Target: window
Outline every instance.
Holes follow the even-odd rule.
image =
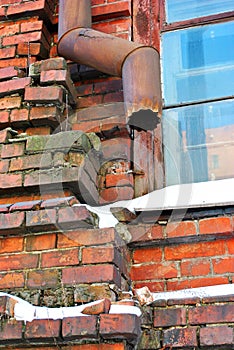
[[[168,22],[177,22],[174,27],[165,25],[162,35],[162,75],[164,106],[163,117],[163,134],[166,180],[167,185],[179,183],[197,182],[234,177],[234,164],[233,160],[234,146],[234,21],[230,20],[230,12],[233,8],[233,1],[197,0],[166,0],[166,18]],[[215,14],[222,14],[221,19],[213,21],[213,16],[207,17],[204,24],[201,17]],[[186,22],[182,21],[198,16],[198,12],[201,19],[200,23]]]

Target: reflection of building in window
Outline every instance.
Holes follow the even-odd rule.
[[[217,154],[213,154],[211,157],[211,167],[212,169],[216,169],[219,168],[219,156]]]

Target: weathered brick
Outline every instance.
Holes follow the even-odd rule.
[[[152,248],[144,248],[135,250],[133,254],[133,261],[135,264],[147,262],[157,262],[162,260],[162,248],[156,247]]]
[[[59,120],[61,117],[61,113],[58,108],[59,107],[53,106],[39,106],[35,107],[32,107],[30,111],[30,119],[31,123],[35,126],[40,125],[49,125],[56,126],[59,124]]]
[[[65,59],[61,57],[58,57],[56,58],[44,60],[41,63],[41,71],[59,70],[67,69],[67,63]]]
[[[12,136],[11,129],[7,128],[6,128],[0,131],[0,144],[4,143],[8,143],[9,138],[13,137]]]
[[[106,187],[123,186],[133,186],[133,175],[131,174],[107,174],[106,177]]]
[[[201,259],[195,259],[197,260],[192,259],[191,261],[182,261],[181,264],[181,275],[184,276],[196,276],[209,275],[209,274],[211,271],[211,265],[209,260]]]
[[[221,274],[234,273],[234,257],[221,257],[223,258],[215,259],[212,261],[214,272],[217,274]]]
[[[26,227],[29,227],[33,229],[37,229],[43,227],[43,229],[57,229],[56,220],[56,211],[53,209],[49,209],[45,210],[40,210],[36,211],[26,212]]]
[[[168,260],[178,260],[188,258],[204,257],[222,255],[225,253],[225,242],[220,240],[219,241],[211,242],[194,243],[188,244],[184,244],[173,246],[171,246],[165,247],[165,259]]]
[[[12,205],[9,210],[10,212],[19,211],[34,210],[39,208],[40,206],[41,200],[33,200],[35,201],[19,202],[18,202]]]
[[[98,283],[105,282],[116,283],[120,287],[120,276],[118,271],[115,266],[111,265],[103,264],[102,265],[84,266],[75,267],[67,268],[62,270],[62,282],[67,285],[71,285],[81,283],[93,283],[97,282]]]
[[[200,342],[201,346],[213,346],[224,345],[233,344],[234,342],[234,335],[233,328],[226,326],[212,326],[214,327],[209,327],[201,328],[200,331]]]
[[[1,37],[15,35],[13,34],[19,33],[19,23],[12,24],[14,23],[8,24],[7,23],[2,25],[0,31],[0,35]]]
[[[17,171],[31,169],[36,169],[50,167],[52,166],[52,158],[50,153],[46,153],[48,154],[43,156],[40,154],[30,155],[24,156],[26,157],[15,158],[11,160],[10,167],[10,171]]]
[[[55,103],[62,104],[63,102],[63,98],[64,92],[63,88],[56,86],[51,86],[49,87],[26,87],[25,92],[25,100],[29,102],[38,103]]]
[[[48,199],[42,202],[41,207],[42,208],[51,208],[67,206],[72,206],[75,204],[79,204],[79,202],[77,198],[73,196],[69,196],[71,197],[66,197],[58,198]]]
[[[58,286],[59,278],[59,271],[57,270],[40,270],[38,271],[29,271],[27,278],[26,284],[28,288],[40,288],[38,289],[47,288],[55,288]]]
[[[5,80],[6,80],[17,77],[21,78],[25,76],[25,73],[21,70],[18,69],[13,66],[8,66],[8,67],[0,69],[0,81]]]
[[[106,189],[101,190],[100,193],[100,197],[99,202],[100,204],[104,204],[108,203],[115,202],[123,200],[129,200],[134,198],[134,191],[133,187],[126,186],[124,187],[114,187]]]
[[[62,324],[62,335],[64,339],[68,339],[87,338],[97,338],[97,317],[95,316],[88,316],[90,317],[82,316],[84,317],[81,316],[77,317],[71,317],[63,319]]]
[[[15,272],[13,273],[1,273],[0,276],[0,288],[3,289],[7,289],[22,288],[24,287],[25,279],[24,273],[22,272]]]
[[[171,222],[167,224],[166,229],[166,233],[169,238],[174,237],[180,237],[187,236],[196,235],[196,226],[194,222],[190,221],[183,221],[181,222]]]
[[[24,109],[26,108],[22,109],[14,109],[11,111],[10,118],[11,124],[15,127],[21,127],[29,124],[29,113],[28,109]]]
[[[0,110],[7,109],[20,108],[21,104],[21,97],[19,96],[13,96],[11,97],[5,97],[0,99]]]
[[[218,218],[214,218],[204,219],[199,221],[199,226],[200,234],[214,234],[231,233],[233,232],[232,227],[231,219],[228,217],[216,217]]]
[[[9,111],[3,110],[4,111],[0,111],[0,127],[3,128],[7,126],[9,126],[9,113],[10,115]]]
[[[0,335],[0,339],[1,341],[10,340],[21,340],[22,338],[23,326],[23,322],[16,322],[13,320],[5,320],[1,321]]]
[[[16,237],[6,238],[6,237],[0,239],[0,254],[16,252],[19,252],[23,250],[24,242],[23,238],[21,237]]]
[[[107,262],[114,263],[118,266],[120,266],[122,260],[120,255],[116,248],[107,246],[106,247],[99,246],[101,247],[94,247],[84,248],[82,251],[82,262],[83,264],[98,263],[102,263]]]
[[[38,235],[28,236],[26,240],[26,250],[29,251],[34,251],[47,250],[55,248],[56,244],[56,234],[50,233],[51,234],[46,234]]]
[[[40,320],[34,320],[31,322],[27,322],[25,328],[25,335],[24,335],[26,339],[48,339],[55,338],[53,339],[59,338],[60,332],[61,321],[59,320],[49,320],[44,319]]]
[[[27,56],[28,54],[32,56],[38,56],[43,58],[46,57],[47,53],[47,49],[42,45],[42,43],[35,42],[23,43],[25,42],[20,42],[17,46],[17,54],[20,56]]]
[[[59,209],[58,214],[58,223],[61,227],[66,228],[85,227],[92,226],[90,225],[95,225],[95,219],[93,214],[84,206],[78,206],[76,207],[71,207],[63,208]]]
[[[215,305],[197,306],[199,307],[189,309],[188,314],[188,319],[191,324],[222,323],[234,322],[234,305],[232,304],[227,304],[225,305]]]
[[[0,257],[1,270],[4,271],[14,270],[18,270],[19,268],[24,269],[36,268],[38,264],[39,259],[37,254],[14,254],[9,255]]]
[[[176,264],[172,262],[171,263],[165,262],[161,262],[163,263],[155,263],[143,265],[138,265],[132,266],[131,272],[131,276],[132,280],[136,281],[143,280],[148,280],[162,278],[174,278],[178,277],[178,272]]]
[[[94,21],[100,20],[106,18],[106,17],[111,18],[121,17],[125,16],[129,16],[131,13],[131,6],[130,1],[122,1],[120,2],[112,3],[100,6],[96,6],[92,7],[92,16],[94,17]]]
[[[1,154],[1,158],[9,158],[16,157],[20,156],[24,154],[25,144],[24,142],[22,142],[18,143],[6,144],[2,146]]]
[[[107,314],[109,315],[101,314],[100,317],[100,327],[99,331],[101,336],[105,339],[118,339],[118,337],[127,339],[129,341],[133,341],[137,339],[140,333],[140,318],[135,315],[131,314]]]
[[[172,308],[174,309],[154,309],[154,327],[160,327],[179,326],[186,325],[186,309],[182,308],[177,308],[179,309]]]
[[[139,347],[141,349],[160,349],[160,338],[161,332],[154,329],[146,329],[142,331]]]
[[[74,231],[70,231],[70,230],[58,235],[58,238],[57,247],[61,249],[62,248],[66,248],[74,246],[84,246],[97,245],[95,246],[111,243],[118,242],[116,243],[120,242],[120,239],[114,228],[107,228],[105,229],[78,229]]]
[[[5,68],[10,66],[14,66],[20,69],[25,69],[29,66],[27,65],[35,62],[36,58],[36,57],[31,56],[29,59],[26,57],[15,58],[0,60],[0,68]],[[15,106],[16,108],[18,107],[16,106]]]
[[[165,330],[163,333],[163,345],[166,346],[175,348],[178,347],[184,348],[189,347],[193,347],[197,346],[196,328],[192,327],[190,328],[185,328],[173,329]]]
[[[4,48],[0,49],[0,59],[10,58],[15,57],[16,48],[13,45],[12,47]]]
[[[11,36],[4,37],[2,40],[3,46],[9,46],[18,44],[21,42],[31,42],[38,41],[42,40],[42,32],[38,31],[38,32],[27,33],[19,34]]]
[[[145,241],[151,241],[161,239],[163,238],[163,227],[160,225],[143,225],[139,224],[137,225],[130,225],[129,224],[128,229],[132,236],[132,242]]]
[[[31,84],[31,78],[29,77],[24,77],[26,78],[22,78],[0,82],[0,96],[2,96],[24,91],[25,87]]]
[[[41,264],[42,268],[45,268],[59,266],[74,266],[79,264],[79,256],[78,258],[79,250],[77,249],[73,249],[69,250],[59,250],[48,252],[46,252],[42,253],[41,260]]]
[[[25,215],[23,212],[20,213],[16,212],[18,213],[0,214],[0,230],[1,234],[7,234],[15,232],[22,232],[23,228],[24,221]]]
[[[21,26],[21,32],[22,32],[39,31],[43,29],[43,22],[42,20],[34,19],[35,20],[31,19],[32,20],[21,23],[20,28]]]
[[[0,189],[14,188],[21,187],[22,185],[22,174],[0,174]]]

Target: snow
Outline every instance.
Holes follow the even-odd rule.
[[[173,299],[182,300],[180,299],[190,298],[194,298],[199,297],[197,298],[212,297],[225,296],[234,295],[234,284],[227,284],[223,285],[220,285],[204,287],[188,289],[176,291],[168,292],[152,293],[154,301],[153,302],[163,299],[164,300]]]
[[[52,320],[62,319],[68,317],[76,317],[83,316],[88,317],[89,315],[81,313],[87,306],[91,306],[96,304],[100,302],[100,300],[78,306],[68,307],[53,308],[33,306],[33,305],[27,302],[22,299],[0,291],[0,297],[5,296],[11,298],[17,302],[14,307],[14,318],[18,321],[30,322],[34,320],[45,319],[54,319]],[[141,317],[141,312],[139,308],[134,306],[124,305],[111,305],[109,313],[112,314],[134,314]]]
[[[234,178],[232,179],[228,179],[196,183],[175,185],[166,187],[152,192],[143,196],[131,200],[119,201],[106,206],[94,207],[87,205],[86,206],[88,210],[98,215],[99,219],[99,228],[115,227],[118,221],[112,214],[110,209],[114,207],[120,207],[125,208],[134,213],[137,211],[164,210],[181,208],[188,209],[186,208],[207,207],[216,206],[225,204],[230,205],[234,205]],[[78,206],[81,204],[76,204],[73,206]]]

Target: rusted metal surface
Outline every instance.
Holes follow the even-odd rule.
[[[157,119],[161,114],[161,90],[159,78],[160,74],[160,64],[158,52],[154,49],[149,47],[141,47],[130,54],[126,59],[123,65],[122,72],[125,108],[127,116],[132,118],[131,124],[143,129],[153,129],[157,124]],[[142,119],[142,128],[139,124],[141,116],[133,114],[141,110]],[[136,119],[134,125],[134,115]]]
[[[58,51],[60,55],[75,62],[89,66],[108,74],[123,77],[124,100],[126,114],[129,118],[130,124],[134,127],[147,130],[156,128],[161,112],[160,66],[159,65],[159,54],[155,49],[119,38],[91,29],[91,12],[89,0],[60,0],[59,27],[59,36]]]
[[[90,66],[102,72],[116,76],[122,76],[122,65],[125,59],[131,52],[140,47],[140,45],[117,37],[88,28],[81,28],[70,31],[61,38],[59,45],[59,54],[73,61]]]
[[[82,27],[90,28],[92,23],[91,22],[91,0],[59,0],[59,23],[58,34],[59,40],[62,36],[62,35],[73,29],[77,28]]]

